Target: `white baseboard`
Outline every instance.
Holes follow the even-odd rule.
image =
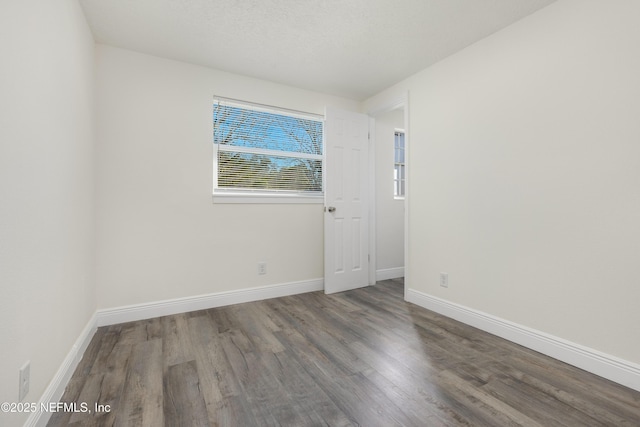
[[[66,387],[75,370],[97,329],[96,314],[94,314],[89,321],[74,344],[50,383],[37,403],[39,409],[42,404],[48,404],[52,402],[59,402],[63,395]],[[45,427],[49,420],[51,413],[47,412],[36,411],[31,413],[24,425],[26,427]]]
[[[521,325],[454,303],[408,288],[406,292],[406,300],[422,307],[480,329],[592,373],[638,391],[640,391],[640,365],[595,350]]]
[[[404,267],[397,267],[395,268],[382,269],[376,270],[376,281],[386,280],[404,277]]]
[[[324,279],[311,280],[259,287],[181,298],[133,305],[108,309],[97,310],[97,327],[115,324],[199,310],[273,298],[310,292],[324,290]]]

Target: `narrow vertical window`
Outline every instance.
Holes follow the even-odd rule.
[[[405,165],[405,133],[402,131],[396,131],[394,138],[394,197],[399,198],[403,198],[405,195],[405,182],[406,178]]]

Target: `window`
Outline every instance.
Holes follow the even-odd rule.
[[[403,198],[405,194],[406,167],[405,166],[405,133],[402,131],[395,131],[394,144],[394,151],[395,155],[394,162],[394,197],[399,198]]]
[[[318,198],[320,203],[323,191],[323,120],[318,116],[270,107],[220,99],[215,99],[213,111],[214,133],[214,195],[277,196],[292,198],[303,196]]]

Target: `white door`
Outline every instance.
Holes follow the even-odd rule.
[[[369,273],[368,238],[369,230],[368,219],[368,149],[369,145],[368,130],[369,119],[367,115],[327,108],[325,122],[325,180],[325,226],[324,230],[325,266],[325,293],[333,293],[367,286]]]

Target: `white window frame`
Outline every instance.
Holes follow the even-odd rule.
[[[394,162],[394,176],[393,181],[394,195],[394,199],[399,200],[404,200],[406,196],[406,133],[404,129],[399,129],[397,127],[394,131],[394,144],[393,148]],[[404,136],[403,140],[404,144],[402,149],[404,153],[403,154],[404,162],[396,162],[398,148],[396,146],[396,134],[400,133]],[[396,166],[402,165],[404,175],[400,178],[396,177]],[[405,190],[400,194],[396,194],[396,189]],[[402,184],[398,188],[398,181]]]
[[[244,152],[268,155],[276,155],[282,157],[304,158],[322,161],[323,175],[325,171],[325,163],[324,146],[322,156],[310,154],[274,151],[265,149],[241,147],[236,146],[229,148],[213,142],[213,203],[223,203],[276,204],[280,203],[295,204],[324,204],[324,191],[312,192],[281,190],[241,189],[218,188],[218,160],[220,151]],[[247,109],[319,121],[324,124],[324,116],[278,107],[271,106],[216,96],[214,100],[214,105],[218,102],[225,104]],[[324,130],[323,132],[323,146],[324,144]],[[324,187],[324,175],[322,181]]]

